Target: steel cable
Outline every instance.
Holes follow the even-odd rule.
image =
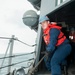
[[[1,57],[0,59],[9,58],[13,57],[12,58],[14,57],[21,56],[32,54],[36,52],[32,52],[30,53],[23,54],[17,55],[9,56],[5,57]]]
[[[36,46],[36,44],[32,45],[30,45],[22,41],[17,38],[13,38],[5,37],[0,37],[0,39],[12,39],[17,41],[28,46],[32,47]]]
[[[0,68],[1,69],[11,66],[13,66],[17,64],[18,64],[29,61],[34,60],[34,58],[26,60],[20,62],[14,63],[10,65],[8,65],[1,67]],[[25,68],[25,67],[24,66],[24,68]]]

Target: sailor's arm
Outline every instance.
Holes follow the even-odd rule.
[[[57,42],[58,36],[60,32],[58,29],[54,28],[51,29],[49,35],[50,33],[50,43],[47,45],[46,50],[49,51],[54,51],[55,49],[56,44]]]

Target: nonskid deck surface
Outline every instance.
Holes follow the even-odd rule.
[[[70,65],[68,69],[68,75],[75,75],[75,63],[74,65]],[[42,71],[35,74],[36,75],[50,75],[52,74],[48,71]],[[64,75],[64,73],[61,74]]]
[[[51,73],[47,72],[45,73],[39,73],[34,75],[51,75]],[[63,73],[62,75],[64,75]]]
[[[75,63],[74,65],[70,65],[69,69],[68,70],[68,74],[71,75],[75,75]]]

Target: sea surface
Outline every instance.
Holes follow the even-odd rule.
[[[11,66],[11,72],[13,72],[13,70],[15,70],[15,69],[18,70],[19,68],[21,68],[21,67],[28,67],[30,64],[29,62],[34,62],[34,60],[31,60],[31,61],[26,61],[26,60],[34,58],[35,55],[34,53],[33,54],[29,54],[30,55],[14,54],[14,55],[22,55],[22,56],[17,56],[17,57],[14,57],[12,58],[12,64],[18,63],[18,64]],[[8,73],[8,67],[4,67],[4,66],[7,66],[9,61],[9,58],[6,58],[5,60],[4,59],[1,59],[2,58],[4,57],[4,54],[0,54],[0,68],[2,67],[4,67],[4,68],[0,69],[0,75],[6,75]],[[26,68],[24,69],[26,74],[27,73],[29,68]],[[1,66],[2,65],[3,60],[4,60],[3,66]],[[25,61],[25,62],[22,62],[22,61]],[[6,57],[8,57],[8,55]],[[24,54],[24,53],[23,53]],[[21,63],[20,63],[21,62]]]

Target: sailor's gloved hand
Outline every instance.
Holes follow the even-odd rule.
[[[45,57],[47,61],[48,61],[50,54],[51,56],[51,51],[43,51],[45,52],[41,52],[41,54],[45,54],[46,56]]]

